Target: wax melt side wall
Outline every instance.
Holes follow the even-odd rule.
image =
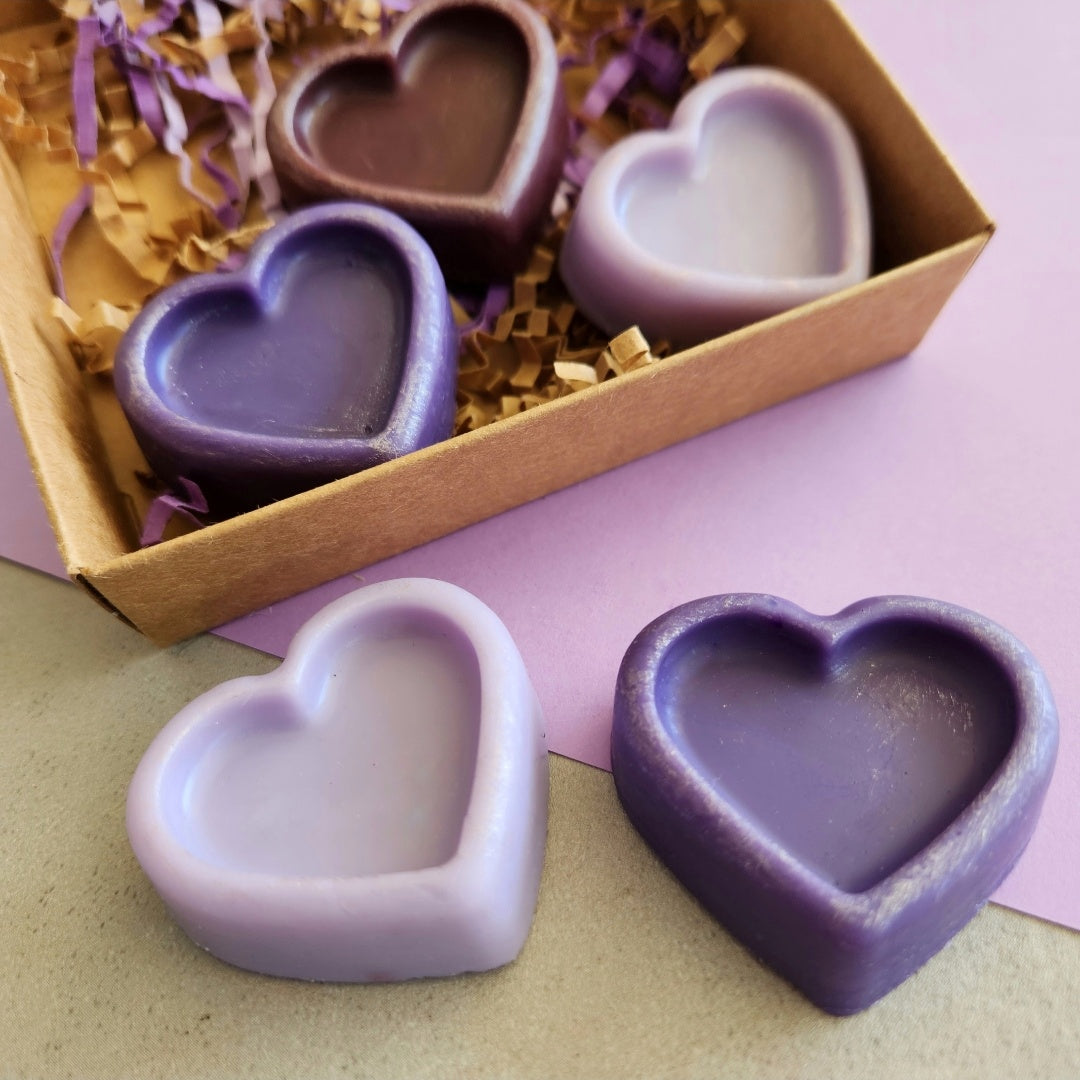
[[[852,119],[866,157],[877,225],[877,274],[869,282],[601,385],[312,492],[145,550],[133,550],[130,518],[111,485],[80,376],[58,341],[44,338],[50,300],[45,263],[12,167],[0,176],[0,267],[11,287],[0,309],[0,350],[32,461],[71,576],[157,643],[169,643],[735,419],[913,350],[986,241],[992,228],[986,215],[836,8],[825,0],[743,0],[738,5],[751,30],[750,61],[782,65],[818,83]],[[28,20],[47,10],[47,5],[23,0],[17,5]]]

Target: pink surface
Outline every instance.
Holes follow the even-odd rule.
[[[635,633],[660,612],[691,598],[727,591],[772,591],[820,614],[881,592],[923,594],[974,608],[1012,630],[1039,657],[1054,689],[1063,723],[1059,763],[1039,829],[1028,851],[996,900],[1080,929],[1080,863],[1071,857],[1080,828],[1080,671],[1072,652],[1080,634],[1080,426],[1078,422],[1080,331],[1072,317],[1080,295],[1080,219],[1073,210],[1080,183],[1080,137],[1073,114],[1080,95],[1080,9],[1061,0],[1039,6],[1033,31],[1019,48],[1014,5],[930,0],[846,0],[851,17],[971,182],[1000,227],[996,238],[913,357],[720,430],[365,570],[363,581],[426,575],[461,584],[495,609],[517,641],[544,706],[552,749],[603,766],[618,662]],[[278,654],[309,614],[358,583],[351,576],[226,627],[226,635]],[[33,547],[36,523],[0,550],[17,560]],[[4,528],[31,488],[11,478]]]
[[[6,384],[0,375],[0,439],[0,555],[26,565],[61,577],[66,576],[63,563],[59,555],[53,533],[28,462],[18,426],[6,390]]]

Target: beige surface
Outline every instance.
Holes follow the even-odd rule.
[[[0,560],[0,1075],[56,1077],[260,1076],[499,1077],[1080,1077],[1080,935],[991,906],[915,977],[865,1014],[841,1022],[819,1013],[731,942],[664,871],[622,818],[607,774],[554,757],[548,855],[535,927],[520,960],[495,974],[393,986],[321,986],[270,979],[231,969],[193,947],[171,922],[131,855],[122,826],[125,788],[137,761],[158,728],[189,699],[225,678],[268,670],[277,661],[208,636],[161,652],[106,615],[75,589]]]

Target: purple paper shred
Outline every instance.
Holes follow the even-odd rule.
[[[608,61],[582,103],[579,113],[588,119],[599,119],[608,109],[638,70],[638,58],[631,52],[617,53]]]
[[[98,142],[96,96],[94,82],[94,53],[100,41],[100,25],[95,17],[86,17],[78,21],[76,49],[71,78],[75,131],[74,141],[80,164],[84,165],[96,155]],[[84,185],[61,213],[51,238],[50,253],[53,265],[56,293],[62,301],[67,301],[62,264],[63,253],[71,233],[93,201],[93,191],[90,185]]]
[[[230,273],[238,270],[245,264],[247,256],[244,252],[238,251],[234,251],[225,256],[215,267],[214,271],[220,273]]]
[[[564,163],[563,180],[571,190],[582,187],[605,148],[589,133],[586,121],[600,119],[617,100],[625,102],[635,77],[639,77],[659,93],[669,96],[677,95],[686,74],[686,59],[675,45],[662,39],[641,25],[641,11],[635,11],[624,17],[616,28],[606,28],[591,35],[584,50],[576,56],[564,57],[561,63],[563,67],[594,63],[597,46],[602,39],[629,26],[636,28],[627,50],[616,54],[607,62],[587,94],[572,124],[572,148]],[[643,127],[660,129],[667,126],[670,117],[665,109],[642,100],[634,102],[635,117]]]
[[[601,41],[632,26],[637,25],[641,17],[640,11],[622,11],[618,23],[595,30],[588,38],[583,49],[578,53],[565,56],[560,61],[560,67],[575,66],[591,66],[595,61],[596,51]],[[566,28],[566,23],[552,12],[547,12],[548,16],[557,28]]]
[[[62,268],[62,258],[67,242],[72,231],[92,202],[93,194],[91,185],[84,185],[75,197],[62,211],[53,233],[50,248],[50,253],[53,265],[56,292],[59,298],[66,303],[67,297]]]
[[[145,43],[153,36],[170,29],[180,16],[183,0],[163,0],[154,15],[144,21],[134,35],[135,40],[141,44]]]
[[[127,77],[128,84],[137,112],[159,143],[163,140],[165,128],[165,119],[152,74],[144,68],[121,60],[118,65]]]
[[[214,210],[217,216],[229,229],[236,228],[241,219],[239,204],[241,196],[240,189],[229,171],[217,165],[211,156],[212,152],[230,136],[230,128],[226,125],[222,125],[205,144],[200,154],[200,163],[205,172],[216,181],[224,193],[224,202]]]
[[[205,497],[196,483],[185,478],[178,478],[178,485],[183,491],[182,495],[172,492],[167,492],[157,496],[151,503],[147,512],[139,542],[141,547],[153,546],[162,542],[166,528],[174,516],[179,516],[202,528],[206,523],[201,516],[208,514],[208,506]]]
[[[94,55],[100,39],[100,28],[96,18],[87,17],[78,20],[76,49],[71,77],[75,126],[75,145],[80,161],[84,165],[96,155],[98,142],[96,99],[94,80]]]
[[[172,28],[181,15],[184,0],[164,0],[153,15],[132,32],[120,7],[112,0],[93,0],[92,7],[97,19],[101,44],[110,48],[114,64],[127,81],[137,112],[160,144],[178,159],[182,184],[189,193],[211,208],[226,229],[233,227],[243,212],[239,202],[246,199],[250,170],[244,168],[242,144],[252,142],[251,107],[235,82],[211,74],[191,73],[168,61],[155,49],[152,38]],[[191,178],[190,161],[182,149],[188,135],[188,126],[175,95],[174,87],[222,103],[235,133],[230,141],[241,177],[241,183],[223,205],[215,205],[201,193]],[[206,12],[213,11],[214,20],[220,26],[220,14],[215,5],[199,4],[205,22]],[[250,5],[259,16],[264,5],[255,0],[245,0],[240,6]],[[218,58],[227,66],[227,58]]]
[[[675,44],[663,40],[642,28],[635,35],[630,44],[630,51],[636,59],[638,71],[657,93],[673,97],[679,92],[687,70],[686,58]]]
[[[506,308],[510,297],[510,287],[505,283],[491,284],[487,289],[480,303],[476,314],[466,323],[459,328],[459,337],[462,341],[469,334],[477,330],[490,331],[499,314]]]

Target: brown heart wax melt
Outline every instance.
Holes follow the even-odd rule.
[[[291,207],[320,200],[355,199],[380,204],[409,220],[428,239],[448,277],[460,280],[482,280],[509,275],[523,266],[549,207],[560,175],[569,131],[554,42],[541,16],[520,0],[429,0],[408,13],[385,39],[331,50],[304,67],[280,93],[268,121],[268,146],[287,202]]]

